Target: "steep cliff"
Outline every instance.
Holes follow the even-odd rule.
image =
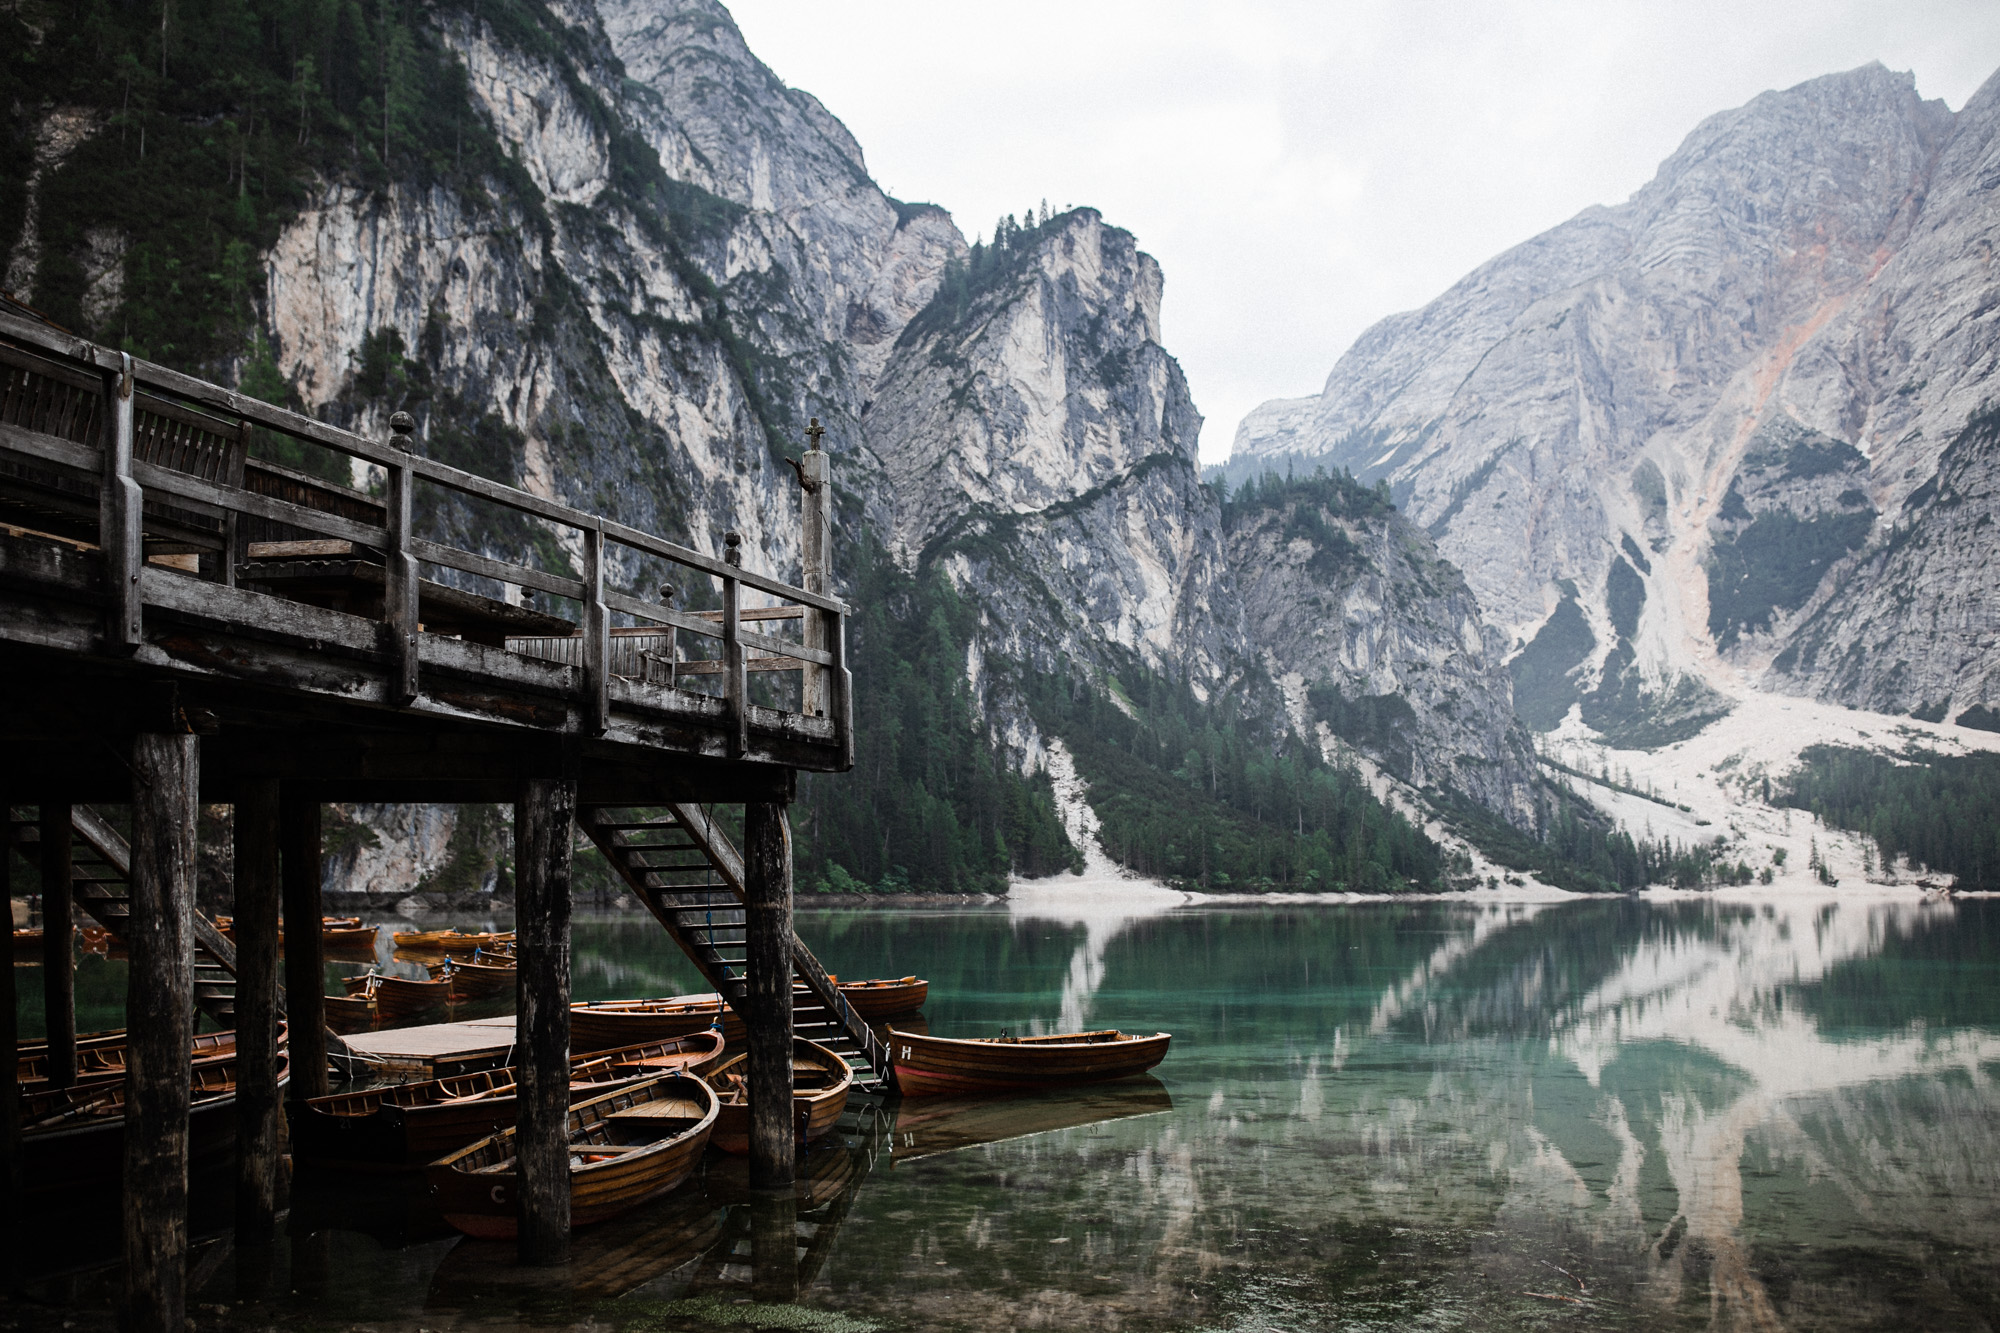
[[[1391,506],[1385,495],[1343,476],[1321,474],[1302,480],[1263,479],[1239,489],[1224,508],[1229,560],[1242,593],[1249,636],[1297,702],[1302,693],[1310,726],[1322,727],[1378,760],[1393,776],[1417,788],[1438,788],[1464,796],[1525,828],[1535,821],[1536,768],[1533,747],[1513,708],[1504,642],[1484,620],[1461,572],[1439,556],[1432,541]]]
[[[1393,886],[1436,879],[1438,848],[1323,756],[1288,681],[1412,692],[1419,721],[1382,753],[1415,783],[1450,786],[1529,826],[1489,659],[1464,587],[1406,531],[1370,528],[1366,559],[1388,562],[1378,578],[1337,586],[1259,578],[1258,611],[1284,640],[1269,652],[1247,622],[1218,496],[1197,474],[1198,412],[1162,337],[1160,266],[1090,209],[1001,224],[973,247],[943,210],[889,199],[869,177],[860,145],[822,105],[765,69],[714,0],[489,0],[410,11],[287,0],[180,0],[166,33],[105,0],[78,0],[94,27],[56,22],[50,0],[24,0],[0,20],[23,43],[6,59],[19,95],[1,149],[35,189],[0,203],[8,270],[61,320],[369,433],[400,408],[417,416],[419,447],[450,462],[717,551],[727,530],[742,532],[750,566],[795,575],[797,493],[781,457],[817,415],[836,459],[838,570],[858,608],[850,642],[862,694],[859,767],[851,780],[806,783],[798,815],[803,885],[994,889],[1011,870],[1042,874],[1076,863],[1049,795],[1048,746],[1073,731],[1078,763],[1130,862],[1196,880]],[[450,811],[387,807],[346,812],[358,831],[331,863],[338,884],[378,895],[428,882],[496,884],[505,869]],[[500,525],[464,504],[431,510],[424,520],[492,553],[563,568],[577,557],[530,524]],[[1344,599],[1344,641],[1323,646],[1292,630],[1329,593]],[[1205,833],[1159,861],[1158,821]],[[237,70],[236,79],[170,78],[174,69]],[[148,230],[146,209],[165,199],[174,223]],[[287,461],[341,473],[333,455]],[[646,593],[642,568],[610,575]],[[1381,592],[1424,586],[1416,605]]]
[[[2000,217],[1990,198],[2000,82],[1989,82],[1958,115],[1917,97],[1911,77],[1871,66],[1768,94],[1704,122],[1630,201],[1586,212],[1483,266],[1423,310],[1387,319],[1356,340],[1317,397],[1265,405],[1240,425],[1232,467],[1243,470],[1297,455],[1381,479],[1467,576],[1485,612],[1524,652],[1515,662],[1526,709],[1545,727],[1579,703],[1584,721],[1627,744],[1661,744],[1709,722],[1754,681],[1875,707],[1967,709],[1989,699],[1990,668],[1963,627],[1913,606],[1898,614],[1879,556],[1895,531],[1930,514],[1920,496],[1946,447],[1986,399],[1996,350],[1989,254]],[[1966,590],[1971,624],[1991,593],[1970,588],[1995,541],[1984,528],[1930,567],[1937,591]],[[1856,618],[1871,621],[1865,652],[1807,657],[1789,649],[1808,621],[1822,639]]]

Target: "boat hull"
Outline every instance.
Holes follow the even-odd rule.
[[[517,1099],[511,1070],[503,1069],[370,1093],[340,1094],[312,1099],[291,1110],[290,1125],[296,1157],[316,1165],[359,1171],[416,1170],[481,1138],[502,1132],[516,1123]],[[571,1105],[603,1095],[620,1085],[655,1079],[676,1069],[699,1075],[719,1061],[723,1047],[719,1035],[704,1033],[573,1061]],[[404,1097],[407,1104],[392,1103],[390,1096]]]
[[[928,981],[912,977],[895,980],[839,983],[837,991],[864,1020],[873,1020],[906,1013],[920,1009],[928,999]]]
[[[570,1119],[571,1154],[591,1151],[587,1138],[594,1128],[655,1098],[694,1098],[706,1109],[699,1123],[652,1147],[571,1168],[571,1227],[604,1221],[672,1191],[688,1181],[707,1146],[717,1110],[715,1095],[698,1077],[670,1076],[629,1086],[571,1107]],[[487,1138],[430,1166],[426,1172],[445,1220],[464,1234],[483,1239],[510,1239],[518,1234],[519,1176],[514,1171],[481,1169],[485,1162],[511,1160],[513,1130]]]
[[[570,1048],[573,1053],[592,1053],[653,1041],[658,1041],[708,1030],[714,1022],[715,1010],[688,1006],[656,1009],[614,1009],[572,1007]]]
[[[810,1144],[829,1132],[846,1106],[852,1086],[852,1071],[838,1054],[827,1048],[801,1039],[795,1040],[794,1071],[806,1068],[823,1070],[836,1081],[826,1088],[794,1092],[794,1113],[801,1141]],[[750,1125],[748,1104],[724,1097],[711,1141],[722,1152],[733,1155],[747,1155],[750,1147]],[[741,1071],[748,1057],[740,1055],[722,1063],[714,1072],[720,1082]]]
[[[1154,1069],[1166,1056],[1172,1034],[1158,1033],[1145,1036],[1118,1034],[1066,1034],[1053,1038],[1029,1038],[1016,1041],[961,1040],[923,1036],[891,1028],[888,1041],[897,1089],[906,1097],[976,1094],[1080,1086],[1134,1076]],[[1061,1037],[1090,1038],[1065,1042]]]

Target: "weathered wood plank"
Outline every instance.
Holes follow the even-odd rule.
[[[137,1333],[177,1333],[184,1328],[186,1302],[189,1051],[193,1035],[193,941],[195,822],[198,781],[198,742],[195,736],[140,733],[132,742],[132,843],[128,989],[123,1228],[125,1280],[122,1326]]]
[[[581,580],[570,579],[511,563],[493,559],[414,537],[409,544],[410,553],[416,559],[503,582],[581,601],[585,594],[585,586]]]

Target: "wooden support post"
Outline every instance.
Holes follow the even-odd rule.
[[[315,796],[285,789],[280,801],[280,830],[288,1039],[291,1061],[291,1096],[298,1101],[328,1093],[324,1002],[324,970],[321,928],[322,906],[322,828],[320,804]]]
[[[75,976],[71,806],[67,803],[45,802],[39,808],[39,839],[43,925],[43,972],[50,1085],[69,1088],[76,1080]]]
[[[22,1203],[22,1158],[18,1072],[18,1000],[12,959],[0,973],[0,1280],[10,1291],[17,1271],[14,1256],[19,1253],[23,1228],[32,1224]],[[8,838],[0,836],[0,898],[11,904],[14,853]],[[5,834],[12,812],[13,792],[0,789],[0,835]]]
[[[389,540],[385,556],[384,618],[391,669],[389,680],[390,704],[402,707],[416,700],[419,690],[419,596],[417,563],[411,554],[414,472],[407,462],[387,467],[386,516]],[[413,445],[414,419],[400,411],[391,416],[392,445],[407,457]]]
[[[142,733],[134,738],[131,767],[133,772],[124,1170],[124,1328],[130,1333],[172,1333],[185,1327],[187,1244],[188,1123],[191,1073],[189,1054],[194,1033],[193,982],[195,822],[198,785],[198,741],[195,736]]]
[[[798,474],[801,487],[801,530],[802,586],[806,592],[829,596],[831,583],[831,496],[829,455],[819,446],[824,432],[815,416],[807,430],[812,446],[799,461]],[[801,712],[807,716],[832,715],[830,669],[811,663],[802,672]],[[803,614],[802,641],[807,648],[825,650],[829,642],[829,613],[807,606]]]
[[[608,729],[608,681],[610,673],[609,636],[609,611],[604,601],[605,563],[605,538],[601,526],[583,529],[583,563],[582,580],[585,586],[582,623],[585,702],[584,731],[591,736],[601,735]]]
[[[571,864],[575,829],[577,782],[575,776],[524,781],[516,810],[517,1032],[517,1152],[520,1165],[518,1259],[526,1265],[555,1265],[568,1261],[571,1208],[567,1137],[569,1093]]]
[[[732,577],[725,577],[723,583],[722,639],[725,680],[724,685],[730,720],[729,753],[731,757],[740,757],[747,751],[748,713],[749,706],[744,649],[740,640],[740,582]],[[741,535],[731,530],[725,534],[724,562],[733,567],[741,567]]]
[[[105,652],[115,655],[131,654],[142,642],[143,492],[133,476],[134,428],[134,385],[131,355],[120,354],[120,369],[104,373],[105,410],[100,438],[104,473],[100,490],[100,544],[104,552],[106,592]]]
[[[276,1038],[280,896],[280,791],[276,779],[254,779],[241,784],[234,810],[234,941],[236,956],[235,1023],[237,1035],[237,1153],[236,1237],[239,1248],[267,1243],[274,1235],[280,1165],[280,1117]]]
[[[798,1199],[791,1189],[751,1199],[752,1294],[758,1302],[784,1304],[795,1301],[798,1295],[799,1275],[798,1234],[797,1229]]]
[[[751,802],[746,805],[744,862],[747,986],[742,1015],[747,1031],[750,1131],[750,1186],[759,1190],[791,1189],[795,1176],[797,1128],[793,1110],[792,897],[791,839],[784,805],[771,802]]]

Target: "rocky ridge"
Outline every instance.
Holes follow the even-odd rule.
[[[1912,78],[1874,65],[1765,95],[1703,123],[1628,202],[1584,213],[1484,265],[1424,309],[1382,321],[1340,359],[1319,396],[1264,405],[1239,427],[1234,468],[1305,458],[1389,480],[1398,499],[1466,574],[1486,613],[1520,649],[1551,635],[1525,662],[1555,704],[1580,703],[1591,725],[1658,744],[1720,715],[1730,696],[1757,685],[1894,711],[1960,714],[1988,706],[2000,690],[1982,634],[1994,595],[1975,576],[1994,550],[1989,528],[1929,560],[1923,593],[1883,562],[1897,532],[1932,521],[1940,459],[1987,399],[1996,350],[1990,263],[2000,80],[1990,81],[1957,114],[1917,96]],[[1939,617],[1925,607],[1932,593],[1956,593],[1970,604]],[[1806,655],[1806,634],[1839,650]]]

